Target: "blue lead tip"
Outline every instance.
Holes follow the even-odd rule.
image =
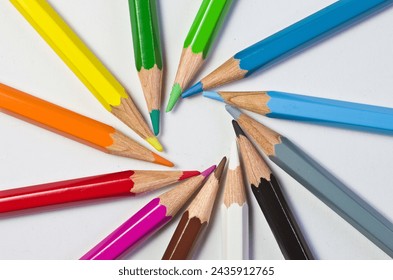
[[[189,88],[185,91],[183,92],[182,97],[182,98],[186,98],[201,92],[203,91],[203,86],[201,82],[198,82],[198,83]]]
[[[229,114],[236,120],[241,116],[242,112],[238,109],[232,106],[228,105],[225,106],[225,107]]]
[[[218,92],[212,91],[204,91],[203,94],[203,96],[208,98],[223,102],[225,102],[224,100]]]

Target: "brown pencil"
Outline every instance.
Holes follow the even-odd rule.
[[[183,214],[179,223],[162,258],[164,260],[182,260],[190,258],[193,250],[196,246],[199,237],[207,226],[209,222],[215,199],[219,186],[220,179],[224,169],[226,161],[226,157],[224,157],[214,172],[209,177],[207,181],[198,194]]]
[[[95,246],[80,258],[82,260],[112,260],[118,258],[126,251],[130,252],[135,246],[156,232],[173,218],[192,195],[201,185],[205,178],[217,167],[214,165],[204,171],[199,175],[194,177],[153,199],[131,217]]]

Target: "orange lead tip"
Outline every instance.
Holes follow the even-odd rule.
[[[160,164],[165,166],[172,167],[174,166],[174,164],[166,159],[154,153],[152,153],[154,157],[154,163]]]

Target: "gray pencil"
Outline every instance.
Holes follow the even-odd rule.
[[[393,224],[373,208],[319,164],[311,158],[286,138],[274,131],[268,128],[235,108],[230,106],[226,106],[227,110],[243,129],[255,142],[269,158],[300,183],[343,218],[390,256],[393,257]]]

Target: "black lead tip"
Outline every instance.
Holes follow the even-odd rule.
[[[241,135],[245,136],[245,134],[239,125],[237,121],[233,120],[232,119],[232,124],[237,137],[239,137],[239,135]]]

